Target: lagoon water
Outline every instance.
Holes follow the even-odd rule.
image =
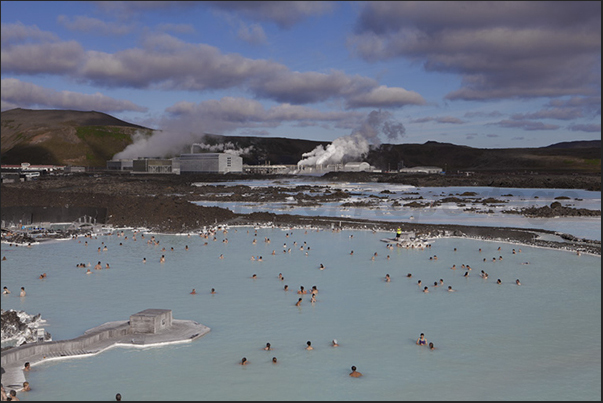
[[[332,217],[342,217],[356,219],[431,224],[446,224],[511,227],[527,229],[534,228],[561,232],[590,239],[601,240],[601,217],[559,217],[539,218],[507,213],[502,211],[533,207],[549,206],[554,202],[561,202],[564,206],[578,209],[601,210],[601,192],[572,189],[509,188],[487,187],[417,187],[406,185],[379,183],[329,183],[301,177],[297,180],[255,180],[236,182],[206,183],[197,183],[196,186],[230,186],[240,184],[248,186],[252,189],[270,187],[290,188],[292,196],[287,202],[248,203],[242,202],[229,202],[227,197],[219,201],[200,201],[196,203],[205,206],[217,206],[229,208],[236,213],[249,213],[257,210],[300,215]],[[343,190],[350,193],[350,198],[339,202],[326,203],[319,206],[309,206],[299,205],[293,196],[296,192],[295,186],[310,185],[327,190]],[[422,207],[409,207],[403,206],[412,201],[429,204],[447,197],[454,197],[465,201],[464,206],[451,202]],[[494,198],[498,203],[490,202],[485,204],[480,201]],[[361,202],[371,202],[370,206],[353,205]],[[341,205],[348,202],[352,207]]]
[[[93,356],[40,363],[26,375],[34,390],[18,395],[23,400],[112,400],[118,391],[127,400],[601,400],[601,258],[597,256],[504,243],[455,238],[436,238],[426,250],[390,249],[379,239],[393,235],[380,232],[261,228],[229,227],[227,233],[218,230],[215,240],[192,235],[138,234],[134,242],[131,230],[98,237],[45,243],[28,247],[2,244],[2,284],[14,293],[1,296],[2,308],[41,313],[54,340],[71,339],[104,322],[128,319],[131,314],[150,308],[172,309],[174,318],[194,320],[212,328],[209,333],[196,341],[159,347],[137,348],[116,347]],[[295,306],[301,285],[308,290],[315,284],[319,291],[314,305],[306,294],[300,307]],[[98,261],[111,267],[88,274],[75,264]],[[437,347],[433,352],[414,343],[421,332]],[[352,364],[365,375],[360,378],[348,377]],[[420,279],[431,291],[424,294],[416,283]],[[152,235],[161,242],[158,246],[146,244]],[[27,297],[18,297],[19,287],[26,287]],[[462,264],[469,264],[472,269],[466,278]],[[244,356],[250,361],[247,366],[237,365]],[[312,341],[313,351],[304,350],[307,341]],[[490,275],[488,279],[479,278],[482,269]],[[261,349],[270,341],[274,351]],[[43,280],[36,278],[45,271],[49,276]],[[334,337],[341,346],[329,346]],[[443,278],[443,286],[432,285]],[[449,284],[457,291],[447,293]],[[163,254],[167,262],[158,263]],[[189,294],[194,287],[198,295]]]

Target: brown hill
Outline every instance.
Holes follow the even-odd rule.
[[[151,135],[150,129],[123,121],[104,113],[92,111],[54,110],[31,110],[19,108],[1,112],[1,151],[3,164],[18,164],[26,161],[32,164],[74,165],[94,167],[106,167],[106,161],[111,159],[113,155],[132,143],[131,136],[134,132],[142,130],[146,134]]]

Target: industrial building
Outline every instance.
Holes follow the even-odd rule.
[[[180,174],[180,161],[176,158],[172,159],[150,158],[140,158],[133,161],[132,173],[142,173],[165,174]]]
[[[107,161],[106,166],[107,170],[129,171],[133,170],[133,159],[119,159],[115,160],[111,160]]]
[[[180,173],[227,173],[232,172],[243,173],[243,159],[237,155],[226,153],[191,153],[189,154],[181,154],[179,159],[180,163]]]
[[[400,173],[415,173],[436,174],[441,174],[443,171],[443,169],[439,167],[431,166],[417,166],[413,167],[410,167],[398,169]]]

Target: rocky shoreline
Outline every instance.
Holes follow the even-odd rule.
[[[355,229],[369,229],[394,232],[399,223],[334,217],[317,217],[261,212],[238,214],[222,207],[202,207],[189,202],[194,200],[211,199],[214,186],[196,187],[190,183],[250,179],[275,179],[275,176],[263,177],[212,175],[174,176],[158,175],[146,176],[106,174],[100,175],[52,176],[38,180],[1,185],[1,202],[3,207],[14,207],[41,206],[58,208],[79,207],[95,207],[107,212],[104,223],[114,228],[127,227],[139,227],[163,233],[182,233],[199,231],[204,227],[220,225],[271,225],[279,227],[299,227]],[[403,231],[412,231],[421,236],[431,238],[454,236],[519,243],[529,245],[561,249],[601,255],[601,242],[545,230],[439,224],[401,223]],[[248,186],[237,185],[227,188],[221,187],[220,192],[229,191],[228,200],[263,201],[281,201],[283,193],[272,187],[262,192],[250,191]],[[309,186],[297,193],[307,205],[319,205],[325,202],[341,200],[349,195],[344,192],[334,192],[313,195],[313,186]],[[529,212],[536,216],[567,215],[600,216],[600,212],[580,211],[554,204]],[[21,233],[19,240],[9,237],[7,232],[3,231],[3,241],[24,243],[36,240]],[[55,232],[54,237],[69,236],[74,234]],[[539,234],[548,239],[557,237],[559,241],[540,239]]]

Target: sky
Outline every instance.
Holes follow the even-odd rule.
[[[1,1],[1,111],[17,108],[97,111],[162,132],[160,142],[176,144],[202,140],[203,133],[237,136],[280,137],[367,145],[441,142],[480,148],[541,147],[564,141],[601,140],[601,1],[464,2],[460,1],[388,1],[384,2],[262,1],[107,1]]]

